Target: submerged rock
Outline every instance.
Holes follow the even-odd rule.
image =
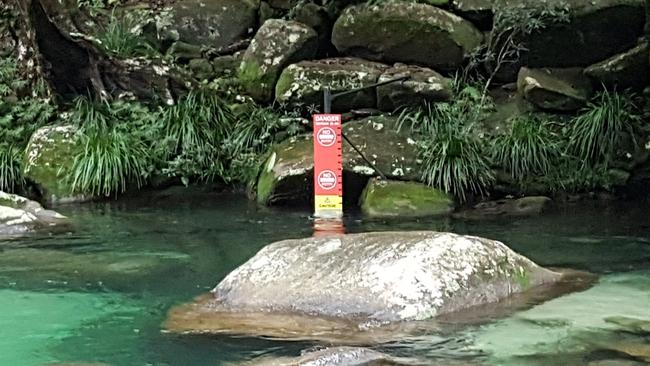
[[[243,364],[240,366],[314,366],[318,365],[337,366],[348,366],[388,365],[398,366],[423,365],[425,364],[412,359],[396,358],[384,353],[365,348],[353,347],[333,347],[325,349],[306,353],[298,357],[263,357]]]
[[[23,161],[23,173],[26,178],[36,184],[43,198],[47,202],[56,203],[87,201],[89,197],[73,195],[71,187],[64,177],[72,168],[75,152],[79,149],[77,127],[70,125],[48,126],[40,128],[34,132],[28,143]]]
[[[410,217],[433,216],[442,216],[450,214],[454,209],[455,205],[452,197],[443,191],[433,188],[421,183],[372,179],[369,182],[361,198],[361,209],[365,216],[372,217]]]
[[[311,135],[305,135],[288,140],[276,146],[263,166],[257,185],[257,201],[263,204],[272,205],[290,203],[308,203],[312,196],[313,183],[313,144]],[[349,138],[365,155],[369,160],[389,178],[415,180],[419,179],[419,173],[415,143],[407,134],[395,132],[396,119],[382,116],[365,119],[345,124],[343,130]],[[343,159],[344,173],[351,177],[373,177],[379,174],[367,164],[351,146],[343,142]],[[356,183],[356,179],[347,179],[344,175],[344,183]],[[361,189],[366,185],[363,180]],[[351,194],[355,191],[346,190]]]
[[[520,71],[518,77],[518,87],[519,93],[535,106],[543,110],[556,111],[573,111],[585,106],[592,92],[592,87],[590,82],[583,74],[583,70],[579,68],[565,69],[530,69],[523,67]]]
[[[274,19],[270,19],[265,22],[255,36],[245,53],[239,71],[239,75],[244,87],[249,94],[259,101],[268,101],[272,100],[277,79],[284,68],[288,65],[315,56],[318,48],[318,36],[314,30],[299,22]]]
[[[332,41],[341,53],[378,61],[410,63],[443,70],[454,70],[461,66],[466,56],[482,43],[482,34],[469,22],[458,16],[439,8],[430,5],[413,2],[385,1],[377,5],[365,4],[348,7],[335,23],[332,34]]]
[[[66,217],[54,211],[44,209],[39,203],[17,195],[7,193],[0,191],[0,238],[4,236],[13,236],[32,232],[38,230],[44,230],[66,226],[70,223]]]
[[[553,204],[550,198],[542,196],[530,196],[517,199],[505,199],[480,203],[467,210],[454,214],[454,217],[465,219],[480,219],[500,217],[518,217],[535,216],[540,214],[547,210]]]
[[[473,309],[477,306],[496,302],[544,284],[549,285],[562,280],[561,274],[540,267],[497,241],[476,237],[436,232],[381,232],[281,241],[265,247],[247,262],[228,275],[209,295],[172,310],[166,324],[168,331],[183,333],[224,333],[249,334],[298,339],[318,339],[336,334],[365,334],[365,342],[374,337],[386,339],[387,334],[396,331],[391,326],[404,327],[435,317]]]

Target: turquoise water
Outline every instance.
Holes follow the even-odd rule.
[[[283,342],[252,338],[180,336],[161,333],[161,324],[169,308],[210,290],[219,280],[265,245],[276,240],[312,236],[312,224],[306,212],[260,209],[240,196],[211,194],[192,197],[154,196],[144,199],[90,205],[57,207],[74,220],[74,231],[0,242],[0,365],[33,366],[59,362],[102,362],[113,366],[148,365],[218,365],[241,362],[263,355],[297,355],[320,344]],[[574,206],[538,218],[481,222],[465,222],[449,220],[368,221],[352,214],[346,224],[349,232],[422,229],[457,231],[502,240],[521,253],[546,266],[578,268],[598,273],[602,278],[593,288],[540,304],[505,317],[493,319],[480,324],[384,345],[378,348],[396,355],[414,356],[436,365],[553,365],[598,365],[613,359],[627,359],[628,365],[643,364],[650,339],[649,334],[623,329],[610,318],[624,316],[650,322],[650,218],[645,207]]]

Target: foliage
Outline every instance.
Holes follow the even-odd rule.
[[[19,188],[23,186],[25,182],[23,177],[20,163],[22,156],[23,150],[13,145],[0,144],[0,191],[10,192],[14,192]]]
[[[71,170],[66,177],[70,183],[73,191],[78,193],[107,196],[123,192],[133,183],[139,188],[144,182],[151,170],[152,154],[142,133],[137,133],[137,126],[145,125],[151,126],[153,121],[150,114],[146,113],[146,109],[133,104],[127,104],[120,102],[113,104],[105,102],[99,104],[80,98],[76,102],[72,115],[72,121],[79,126],[81,131],[80,144],[80,152],[75,156]]]
[[[180,176],[185,184],[189,183],[190,178],[196,176],[206,179],[220,174],[224,169],[225,158],[221,144],[227,136],[232,122],[232,112],[225,102],[216,93],[206,90],[192,91],[176,104],[165,111],[162,117],[163,142],[167,145],[165,159],[171,159],[164,170],[165,174]]]
[[[509,65],[517,63],[526,49],[524,41],[528,36],[545,28],[554,23],[565,23],[569,21],[569,6],[567,2],[556,2],[540,1],[522,2],[518,4],[512,4],[507,0],[496,0],[492,7],[499,10],[495,12],[492,31],[485,44],[474,51],[469,65],[465,70],[465,75],[480,66],[487,65],[491,71],[482,94],[486,95],[493,80],[499,72]]]
[[[595,102],[589,103],[586,109],[572,121],[568,133],[570,152],[582,160],[593,164],[600,163],[609,164],[616,156],[617,150],[626,132],[634,137],[634,130],[639,121],[639,117],[635,113],[636,107],[628,96],[618,93],[605,90],[595,98]]]
[[[20,167],[20,163],[22,159],[22,153],[30,137],[34,130],[50,121],[54,117],[55,109],[50,101],[36,96],[20,97],[14,94],[17,90],[24,88],[28,83],[19,76],[17,62],[13,57],[0,58],[0,190],[14,192],[24,186],[24,180]],[[34,95],[38,95],[38,90],[34,90]]]
[[[521,184],[530,177],[549,174],[558,160],[560,152],[559,137],[551,130],[549,121],[530,115],[515,117],[511,128],[507,133],[495,137],[492,142],[492,159],[493,163],[509,172],[514,180]]]
[[[118,13],[114,9],[111,13],[108,23],[97,36],[102,46],[108,51],[125,58],[142,56],[149,57],[157,55],[155,49],[142,37],[142,26],[140,23],[146,14],[140,12]]]
[[[478,135],[473,132],[472,128],[481,116],[481,111],[476,104],[472,105],[472,100],[480,97],[474,88],[465,88],[459,92],[453,103],[441,103],[433,105],[427,105],[422,109],[401,113],[399,125],[401,129],[404,124],[409,124],[411,128],[419,137],[418,149],[419,157],[422,161],[423,180],[430,185],[455,195],[462,202],[466,202],[468,198],[468,193],[485,194],[488,187],[493,184],[495,178],[490,168],[490,162],[485,150],[485,145]]]
[[[606,166],[601,164],[593,166],[585,163],[574,156],[566,154],[562,154],[558,160],[556,165],[545,175],[534,177],[552,192],[556,192],[560,191],[572,193],[583,192],[601,188],[608,190],[612,188],[612,184],[611,177]]]
[[[256,178],[260,162],[260,156],[263,156],[272,144],[290,136],[294,136],[304,131],[302,120],[295,112],[285,116],[271,107],[264,108],[252,103],[244,103],[237,108],[234,116],[236,121],[224,143],[223,147],[231,159],[231,164],[227,172],[222,172],[222,176],[229,181],[249,182]]]

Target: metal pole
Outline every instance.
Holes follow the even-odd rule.
[[[324,90],[324,113],[327,114],[331,113],[331,109],[332,101],[333,98],[329,87],[325,87]]]

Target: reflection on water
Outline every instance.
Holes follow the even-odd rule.
[[[76,222],[74,233],[38,236],[0,243],[0,365],[29,366],[53,362],[104,362],[111,365],[217,365],[248,360],[260,356],[272,357],[293,356],[322,345],[305,342],[284,342],[253,338],[182,336],[160,333],[160,326],[170,308],[209,290],[224,276],[266,244],[281,239],[311,236],[314,228],[308,213],[259,209],[241,197],[209,195],[192,201],[184,197],[166,197],[147,201],[59,207]],[[346,218],[347,232],[390,230],[448,230],[502,240],[516,250],[543,265],[587,270],[603,275],[595,287],[517,311],[507,311],[492,320],[482,317],[475,322],[467,313],[464,325],[431,328],[399,341],[381,345],[378,349],[396,356],[415,357],[437,365],[583,365],[596,366],[649,364],[650,325],[650,219],[644,207],[613,207],[571,208],[539,218],[468,223],[450,220],[366,221],[354,216]]]

